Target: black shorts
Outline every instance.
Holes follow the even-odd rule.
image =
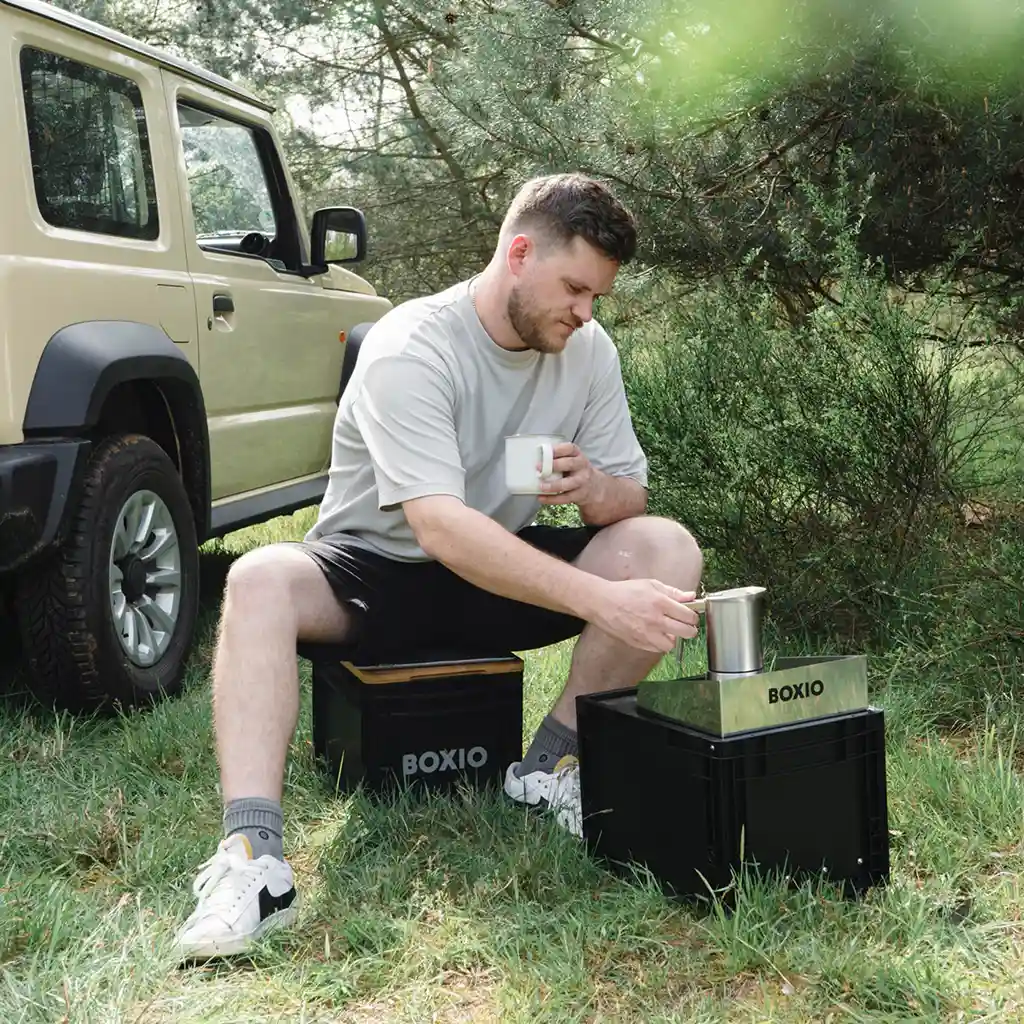
[[[579,618],[503,597],[473,585],[437,561],[408,563],[391,559],[347,542],[344,534],[298,543],[299,547],[318,564],[339,600],[357,610],[358,629],[352,654],[355,659],[379,661],[409,656],[413,652],[457,651],[468,656],[535,650],[579,635],[586,624]],[[518,537],[537,548],[566,561],[575,561],[600,528],[535,525],[519,531]]]

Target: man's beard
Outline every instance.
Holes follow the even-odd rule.
[[[541,352],[558,351],[558,343],[550,339],[545,335],[540,317],[526,308],[520,294],[521,289],[515,289],[510,293],[507,305],[507,313],[512,327],[528,348]]]

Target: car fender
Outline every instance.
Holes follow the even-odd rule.
[[[99,423],[104,404],[114,387],[135,380],[146,380],[159,386],[175,424],[182,475],[193,508],[200,543],[209,531],[211,493],[208,426],[203,396],[197,373],[180,347],[158,328],[134,321],[87,321],[66,326],[54,334],[43,349],[30,390],[23,425],[25,439],[89,436]]]

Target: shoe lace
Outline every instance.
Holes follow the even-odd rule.
[[[263,869],[254,862],[229,851],[221,850],[203,864],[193,884],[193,894],[200,899],[203,915],[214,913],[229,908],[237,899],[243,889],[238,883],[243,879],[248,880],[259,876]]]

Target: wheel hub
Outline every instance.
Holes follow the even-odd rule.
[[[167,649],[173,637],[181,609],[181,558],[177,531],[169,509],[163,499],[151,491],[142,489],[129,497],[117,516],[109,556],[110,601],[114,629],[128,658],[139,667],[149,667],[156,663]]]
[[[144,562],[136,556],[130,555],[119,564],[123,574],[122,587],[123,593],[127,601],[134,604],[146,593],[146,571]]]

